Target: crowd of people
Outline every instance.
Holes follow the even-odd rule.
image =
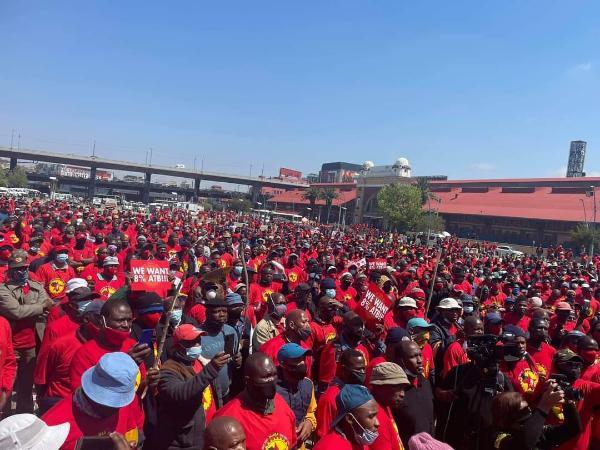
[[[599,256],[576,255],[559,246],[520,257],[498,257],[493,244],[448,238],[432,246],[416,244],[404,236],[358,225],[342,229],[318,224],[263,221],[251,215],[217,212],[192,214],[177,209],[143,213],[47,200],[0,199],[0,352],[0,449],[289,450],[550,449],[600,449],[600,311]],[[170,288],[164,291],[133,289],[131,267],[134,260],[168,261]],[[365,298],[374,292],[386,301],[383,318],[365,309]]]

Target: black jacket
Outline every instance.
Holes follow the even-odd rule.
[[[165,362],[161,368],[157,396],[158,419],[156,427],[146,441],[144,445],[144,450],[174,450],[179,449],[202,450],[204,445],[203,437],[206,424],[203,403],[203,392],[217,376],[218,372],[211,364],[206,365],[201,372],[195,374],[192,368],[192,361],[187,360],[183,355],[175,353],[172,358]]]
[[[422,432],[426,432],[431,435],[434,435],[434,400],[432,387],[430,381],[419,374],[418,379],[418,387],[411,386],[406,392],[402,403],[398,410],[393,411],[393,415],[395,419],[400,437],[403,443],[405,448],[408,448],[408,440],[415,434]]]

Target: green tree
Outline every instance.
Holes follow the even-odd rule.
[[[445,222],[443,218],[437,214],[432,211],[431,216],[428,211],[424,211],[416,222],[413,231],[422,232],[428,232],[429,230],[432,232],[440,232],[445,230]]]
[[[229,203],[228,207],[231,211],[240,212],[249,212],[252,208],[252,203],[247,199],[243,199],[239,198],[237,199],[232,199]]]
[[[6,181],[6,185],[9,187],[24,188],[28,186],[27,173],[23,167],[17,166],[14,170],[10,171],[10,170],[5,173]]]
[[[423,214],[421,190],[416,186],[397,184],[391,184],[382,188],[377,195],[377,206],[384,218],[388,221],[389,225],[403,232],[411,230],[418,224]]]
[[[320,188],[314,186],[310,186],[302,195],[303,199],[308,200],[310,204],[311,209],[313,213],[316,213],[315,206],[317,199],[319,199],[321,194],[321,189],[318,189]]]
[[[575,247],[580,248],[578,247],[584,246],[585,249],[588,250],[593,240],[596,246],[600,244],[600,230],[590,228],[585,224],[578,224],[576,228],[572,231],[570,236],[571,240]]]
[[[327,208],[327,214],[326,219],[327,217],[326,223],[329,223],[330,219],[330,215],[333,201],[339,197],[335,190],[331,187],[327,187],[321,190],[320,197],[324,201]]]

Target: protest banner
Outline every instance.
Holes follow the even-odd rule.
[[[369,270],[385,270],[387,267],[387,260],[384,258],[376,258],[372,259],[368,259],[368,262]]]
[[[355,311],[365,322],[365,324],[369,329],[374,331],[377,324],[382,324],[385,316],[392,306],[392,302],[385,293],[379,287],[376,283],[370,282],[368,288]]]
[[[131,287],[131,291],[144,291],[157,293],[161,298],[165,298],[168,290],[171,288],[171,283],[169,280],[169,262],[156,260],[131,260],[131,278],[132,276]]]

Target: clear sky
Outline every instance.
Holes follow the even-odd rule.
[[[94,138],[98,156],[143,162],[151,146],[154,164],[184,164],[209,170],[246,174],[274,174],[280,166],[317,172],[322,162],[372,160],[377,164],[389,164],[402,155],[410,160],[415,175],[446,174],[451,178],[556,176],[566,168],[570,140],[588,140],[587,173],[600,175],[600,3],[596,1],[453,1],[355,0],[191,1],[42,1],[0,0],[0,145],[9,146],[13,129],[22,146],[90,155]]]

